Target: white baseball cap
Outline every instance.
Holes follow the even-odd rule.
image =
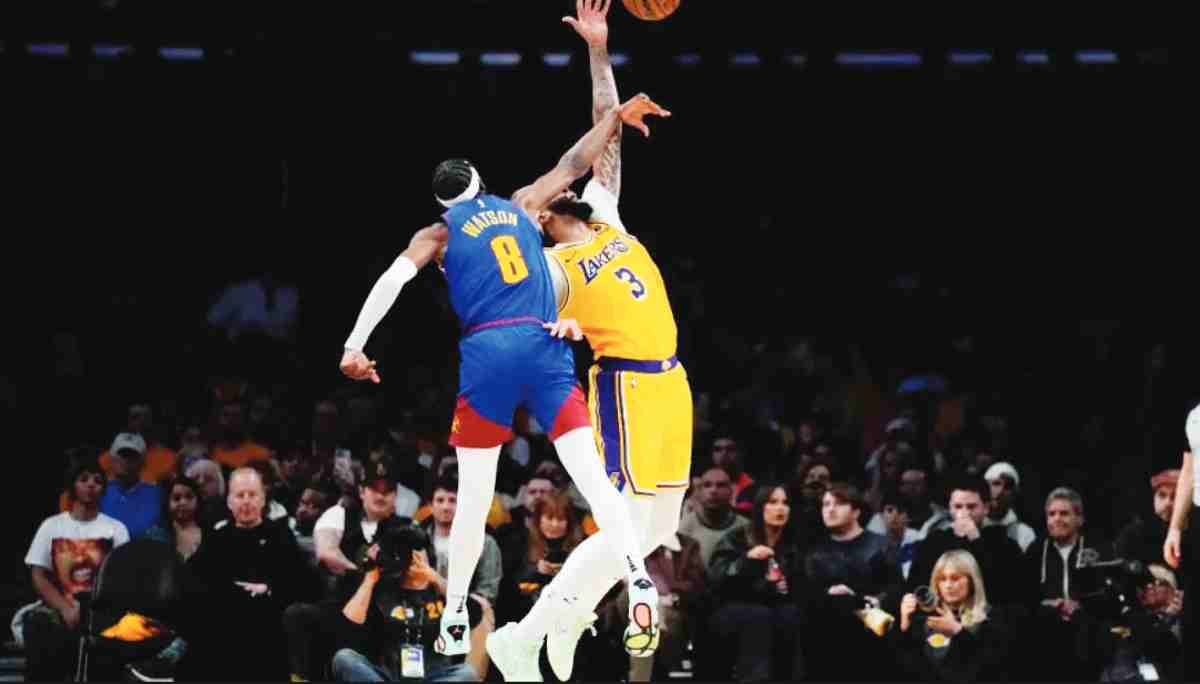
[[[115,438],[110,449],[110,453],[115,456],[122,450],[133,450],[144,456],[146,453],[146,443],[142,436],[132,433],[123,432],[118,434]]]
[[[1014,466],[1007,462],[998,462],[991,465],[986,471],[984,475],[984,479],[990,481],[1004,475],[1006,475],[1011,478],[1016,488],[1020,488],[1020,478]]]

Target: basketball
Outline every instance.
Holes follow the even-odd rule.
[[[624,5],[629,12],[640,19],[650,21],[658,21],[664,19],[674,13],[679,8],[680,0],[623,0]]]

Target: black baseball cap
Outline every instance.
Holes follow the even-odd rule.
[[[385,457],[376,462],[368,462],[365,466],[365,474],[363,486],[370,488],[375,488],[381,483],[385,484],[389,489],[394,490],[397,486],[399,473],[393,458]]]

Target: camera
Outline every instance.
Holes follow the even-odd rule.
[[[1084,564],[1082,568],[1089,571],[1089,584],[1095,589],[1081,596],[1081,602],[1089,612],[1102,618],[1114,619],[1123,617],[1136,610],[1142,610],[1138,597],[1138,589],[1155,579],[1144,563],[1136,560],[1115,559],[1110,561],[1094,561]]]
[[[356,560],[358,565],[365,572],[378,567],[383,575],[401,577],[407,573],[412,562],[413,552],[428,548],[428,535],[420,528],[408,525],[394,523],[382,524],[372,543],[363,545],[359,550]],[[372,545],[378,545],[379,549],[375,559],[369,558],[368,551]]]

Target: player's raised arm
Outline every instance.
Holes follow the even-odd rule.
[[[593,123],[598,122],[604,113],[618,104],[619,96],[607,47],[608,29],[606,17],[612,0],[577,0],[577,18],[568,16],[563,18],[588,44],[591,76],[593,87]],[[592,167],[594,179],[610,192],[615,198],[619,198],[621,182],[621,140],[623,128],[619,130],[608,142],[604,151]]]
[[[368,338],[396,300],[402,288],[416,273],[444,250],[448,237],[447,227],[440,222],[419,230],[413,237],[409,245],[380,277],[369,294],[358,317],[354,328],[344,345],[345,351],[340,366],[342,373],[355,380],[371,379],[375,383],[381,382],[374,364],[362,352]]]
[[[532,213],[545,206],[573,182],[584,175],[599,158],[611,136],[615,134],[623,122],[637,128],[649,137],[649,130],[643,120],[648,114],[669,118],[670,112],[660,107],[644,94],[639,94],[625,103],[618,109],[611,109],[563,156],[555,167],[532,184],[517,191],[511,200],[526,211]]]

